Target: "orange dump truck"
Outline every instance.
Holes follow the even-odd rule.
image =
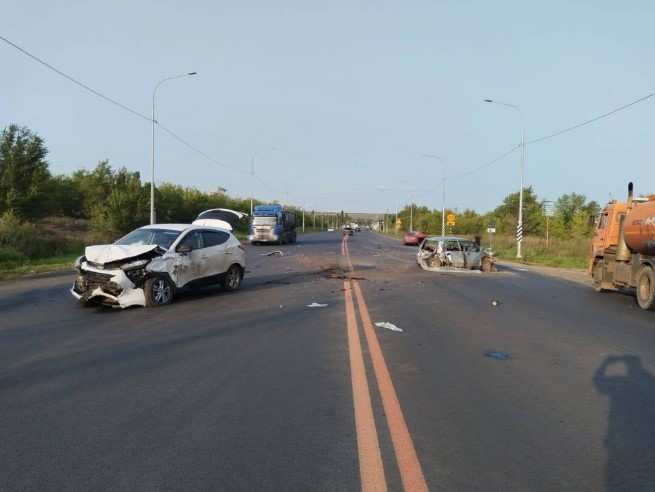
[[[637,198],[633,198],[633,184],[629,183],[627,202],[610,201],[605,207],[598,218],[592,244],[592,249],[589,269],[593,279],[594,286],[597,291],[629,289],[634,289],[639,306],[643,309],[655,310],[655,195]]]

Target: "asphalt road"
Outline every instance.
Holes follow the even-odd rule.
[[[227,294],[213,288],[182,295],[170,307],[121,310],[79,306],[68,292],[73,275],[65,274],[0,283],[0,490],[299,490],[551,490],[655,490],[655,314],[639,310],[630,296],[598,293],[581,284],[508,267],[492,275],[423,273],[414,262],[415,249],[367,231],[350,238],[343,254],[339,233],[301,235],[297,245],[248,247],[249,267],[241,292]],[[403,329],[402,333],[371,325],[370,321],[388,321]],[[273,248],[283,250],[284,256],[262,256]],[[489,351],[502,352],[506,360],[486,356]],[[320,309],[305,307],[312,302],[328,304]]]

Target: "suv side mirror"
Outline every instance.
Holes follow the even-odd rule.
[[[176,252],[181,253],[179,254],[185,255],[189,253],[193,250],[192,246],[188,244],[181,244],[183,245],[179,245],[176,249]]]

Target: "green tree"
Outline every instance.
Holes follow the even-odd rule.
[[[33,133],[27,127],[20,127],[13,124],[3,129],[0,139],[0,214],[10,209],[23,216],[31,218],[45,215],[44,205],[46,184],[50,176],[47,162],[45,158],[48,152],[41,137]]]
[[[599,205],[594,201],[587,202],[585,196],[577,193],[565,194],[558,198],[555,205],[555,215],[553,219],[553,233],[556,237],[565,238],[570,236],[577,237],[586,237],[590,235],[592,230],[592,223],[590,218],[598,213],[600,209]]]
[[[542,212],[542,205],[534,192],[532,187],[523,188],[523,226],[524,234],[542,234],[544,230],[544,220]],[[500,233],[509,234],[513,235],[518,221],[519,199],[519,191],[506,196],[502,204],[495,209],[492,214],[495,218],[497,222],[497,227]]]

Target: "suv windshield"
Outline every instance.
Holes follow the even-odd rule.
[[[141,228],[133,231],[115,242],[114,244],[121,245],[146,245],[155,244],[167,250],[179,235],[180,231],[165,229]]]

